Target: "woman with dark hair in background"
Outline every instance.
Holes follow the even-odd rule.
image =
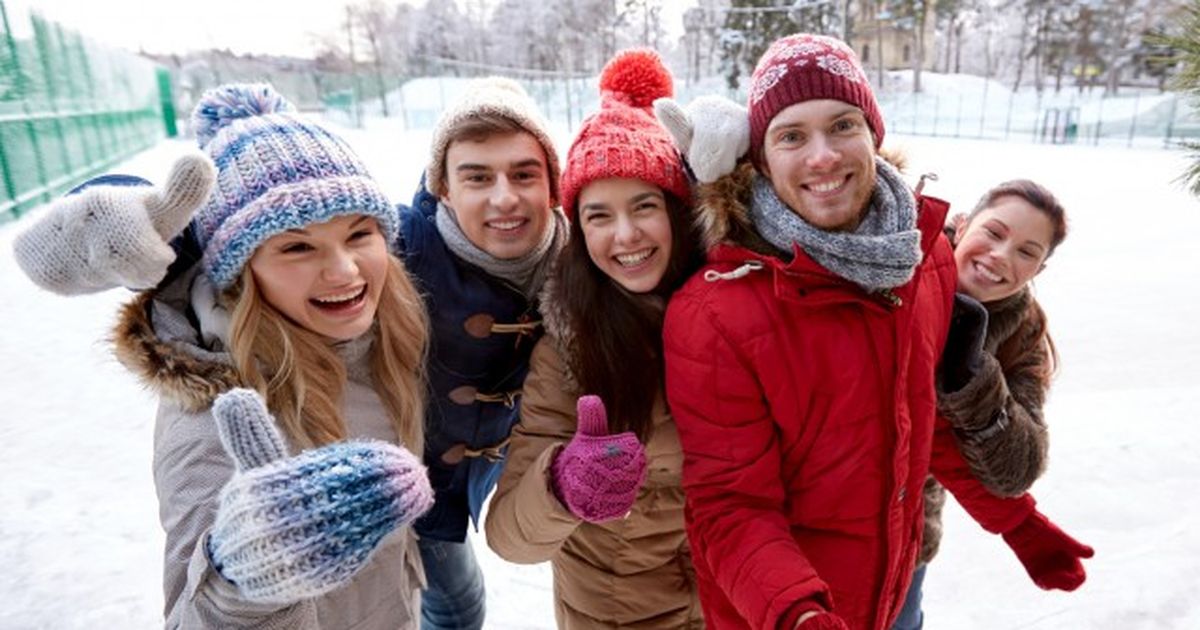
[[[939,412],[954,426],[960,450],[975,477],[991,492],[1002,497],[1018,496],[1029,489],[1045,470],[1049,439],[1041,410],[1058,357],[1047,327],[1047,318],[1028,286],[1068,233],[1065,211],[1049,190],[1029,180],[1013,180],[989,189],[968,216],[959,215],[947,231],[955,248],[958,283],[953,323],[937,384]],[[926,565],[936,555],[941,537],[941,513],[945,498],[944,488],[930,477],[925,484],[925,534],[913,581],[893,630],[919,630],[924,625],[920,602]]]

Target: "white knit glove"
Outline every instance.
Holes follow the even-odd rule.
[[[684,108],[670,98],[660,98],[653,103],[656,116],[672,136],[675,146],[684,157],[700,183],[711,183],[733,171],[738,161],[749,150],[750,130],[748,110],[743,106],[723,97],[711,95],[696,98]]]
[[[44,215],[14,241],[16,262],[29,278],[46,290],[63,295],[92,293],[120,286],[137,289],[154,287],[165,275],[176,256],[168,242],[188,225],[194,212],[207,200],[215,182],[216,169],[208,157],[196,151],[181,157],[174,165],[163,188],[98,184],[52,202]]]

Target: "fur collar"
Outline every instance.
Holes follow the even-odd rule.
[[[994,355],[999,346],[1019,331],[1029,317],[1033,299],[1029,287],[1025,286],[1020,292],[1006,298],[985,305],[988,315],[988,328],[986,337],[985,350]]]
[[[138,294],[121,308],[112,335],[115,357],[148,388],[158,395],[171,400],[190,412],[206,410],[219,394],[241,384],[231,363],[218,360],[219,355],[204,356],[188,349],[183,341],[168,341],[160,337],[151,318],[156,292],[146,291]]]
[[[557,274],[557,260],[544,283],[539,302],[539,311],[542,317],[545,336],[561,358],[562,374],[566,388],[572,390],[579,390],[578,382],[570,366],[570,359],[574,354],[574,335],[569,314],[560,295],[560,284]]]

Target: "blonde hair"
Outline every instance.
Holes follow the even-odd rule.
[[[327,338],[298,326],[263,299],[248,265],[225,297],[234,302],[229,347],[242,382],[262,393],[283,434],[294,444],[304,449],[346,439],[346,424],[341,412],[341,401],[347,378],[346,368]],[[388,412],[400,443],[415,453],[422,453],[425,393],[423,368],[428,339],[428,319],[422,300],[402,263],[393,256],[390,260],[376,314],[377,330],[370,357],[373,386]]]

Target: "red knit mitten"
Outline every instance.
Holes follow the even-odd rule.
[[[1085,581],[1087,575],[1080,559],[1091,558],[1095,551],[1089,546],[1079,542],[1064,532],[1039,512],[1034,511],[1020,524],[1002,536],[1015,553],[1035,583],[1045,590],[1055,589],[1073,591]]]

